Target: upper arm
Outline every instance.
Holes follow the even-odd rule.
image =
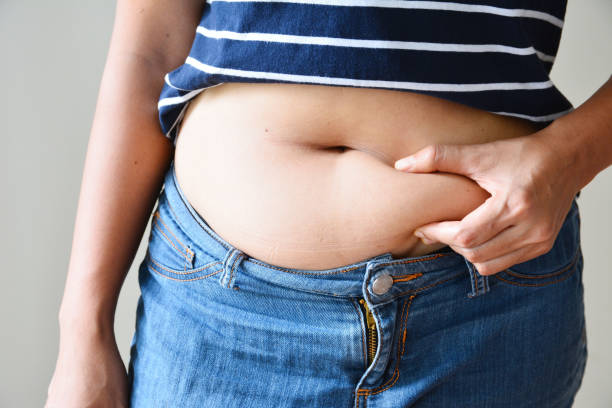
[[[182,64],[189,53],[205,4],[205,0],[117,0],[115,14],[115,18],[109,51],[109,54],[132,54],[144,59],[149,63],[164,72],[168,72]]]

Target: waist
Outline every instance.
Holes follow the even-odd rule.
[[[423,255],[443,247],[442,243],[425,245],[412,235],[413,230],[429,222],[462,218],[485,201],[489,194],[469,178],[449,173],[410,174],[394,170],[393,162],[431,143],[478,143],[525,135],[539,130],[536,124],[521,119],[493,114],[430,96],[401,91],[312,85],[227,83],[204,91],[192,100],[185,113],[176,144],[175,165],[177,180],[192,206],[221,237],[251,256],[282,267],[308,269],[333,268],[387,252],[399,257]]]

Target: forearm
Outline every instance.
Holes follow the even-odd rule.
[[[572,175],[576,191],[580,190],[585,186],[600,172],[612,165],[612,75],[604,85],[600,88],[586,101],[572,112],[556,120],[549,126],[540,132],[541,139],[550,147],[556,150],[558,158],[567,162],[568,172]]]
[[[114,313],[120,289],[134,257],[162,184],[164,174],[169,165],[173,150],[172,144],[162,133],[158,123],[156,105],[163,82],[163,70],[140,56],[127,53],[110,53],[103,75],[85,161],[67,278],[59,316],[61,330],[95,330],[112,335]]]

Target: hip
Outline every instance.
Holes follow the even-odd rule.
[[[286,268],[249,256],[219,236],[186,201],[171,166],[153,218],[146,256],[139,268],[140,297],[129,368],[132,406],[191,406],[260,407],[266,406],[357,407],[419,406],[546,407],[570,406],[582,378],[586,356],[579,210],[575,200],[550,252],[489,277],[478,276],[462,256],[446,247],[424,256],[393,258],[389,252],[336,268],[318,270]],[[370,319],[361,305],[368,304]]]

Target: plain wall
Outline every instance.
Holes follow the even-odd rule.
[[[0,407],[42,407],[54,367],[58,348],[58,329],[57,314],[65,281],[84,160],[100,81],[111,35],[115,4],[110,1],[57,0],[53,1],[1,0],[0,5],[0,49],[3,57],[0,63],[1,90],[0,107],[3,129],[0,165],[3,173],[0,212],[2,227],[0,246],[3,263],[0,311],[2,326],[0,333]],[[584,189],[578,201],[582,219],[582,243],[585,262],[584,276],[589,352],[586,375],[575,405],[579,408],[612,408],[612,353],[609,346],[612,329],[610,294],[612,287],[612,246],[609,234],[612,229],[612,168],[601,173]],[[570,0],[560,49],[551,77],[564,94],[577,106],[593,94],[612,73],[612,0]],[[122,291],[116,314],[116,337],[126,365],[133,331],[137,297],[136,268],[144,255],[148,226]]]

